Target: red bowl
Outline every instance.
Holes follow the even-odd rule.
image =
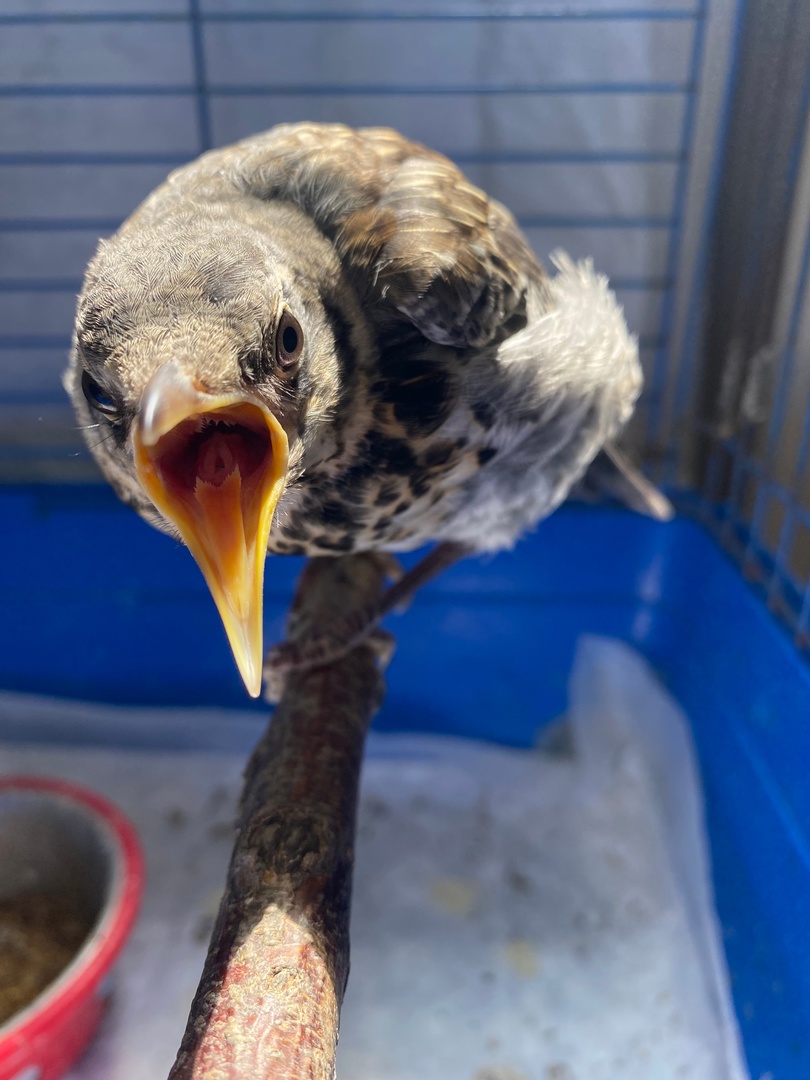
[[[70,890],[92,920],[92,930],[70,963],[40,995],[0,1027],[0,1080],[57,1080],[86,1047],[99,1022],[106,997],[107,976],[131,929],[138,909],[144,878],[143,857],[135,830],[117,808],[93,792],[59,780],[31,777],[0,777],[0,897],[5,898],[23,890]]]

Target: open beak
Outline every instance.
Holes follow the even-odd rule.
[[[219,611],[241,676],[250,695],[259,697],[262,666],[262,591],[267,542],[275,509],[285,485],[289,442],[279,422],[262,402],[246,395],[213,395],[198,389],[179,365],[170,361],[158,370],[146,386],[133,439],[136,471],[144,489],[160,512],[175,525],[201,569]]]

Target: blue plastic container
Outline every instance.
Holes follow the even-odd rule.
[[[704,531],[687,520],[661,525],[623,512],[565,508],[513,552],[487,560],[467,560],[417,597],[409,613],[390,621],[399,642],[379,729],[440,731],[527,747],[540,727],[562,714],[576,639],[586,631],[615,636],[634,645],[649,658],[691,719],[703,773],[717,897],[740,1023],[753,1079],[806,1080],[810,1077],[810,671],[756,595]],[[188,553],[141,522],[104,488],[37,488],[0,491],[0,593],[2,637],[0,688],[123,703],[197,704],[253,707],[258,727],[266,707],[247,703],[212,602]],[[267,561],[267,641],[278,639],[300,560],[278,558]],[[71,738],[71,731],[22,731],[0,716],[0,739]],[[201,719],[199,746],[229,745],[229,732],[207,730]],[[160,745],[172,745],[173,734],[165,731]]]

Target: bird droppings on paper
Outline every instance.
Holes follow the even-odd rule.
[[[525,1074],[507,1066],[488,1066],[476,1071],[471,1080],[532,1080]]]
[[[540,968],[539,958],[537,950],[531,942],[519,939],[515,939],[508,942],[502,949],[502,954],[506,963],[514,973],[525,978],[532,978],[536,976]]]
[[[473,911],[476,902],[477,890],[475,885],[460,878],[450,877],[438,877],[431,883],[430,894],[436,904],[452,915],[461,916],[467,916]]]

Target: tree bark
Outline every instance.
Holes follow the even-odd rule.
[[[239,831],[228,871],[226,888],[201,979],[170,1080],[333,1080],[340,1011],[349,969],[349,917],[358,785],[366,731],[383,697],[379,637],[365,640],[339,661],[321,668],[292,673],[268,728],[247,764],[240,810]],[[290,614],[288,629],[290,641],[299,641],[341,621],[346,614],[380,595],[387,567],[384,561],[371,554],[310,561],[304,570]]]

